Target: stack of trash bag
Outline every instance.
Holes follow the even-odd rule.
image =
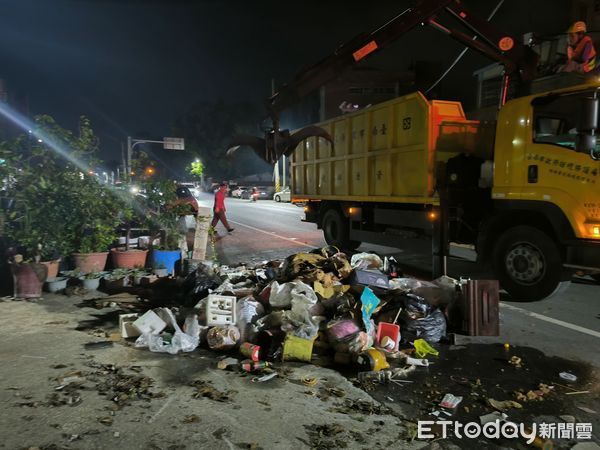
[[[260,367],[259,361],[275,359],[309,361],[316,355],[331,358],[338,364],[359,364],[372,371],[386,367],[387,359],[395,358],[401,346],[411,348],[414,341],[423,339],[430,343],[437,343],[445,336],[447,330],[444,309],[452,299],[457,283],[449,278],[426,282],[410,278],[391,278],[384,271],[393,264],[373,253],[357,253],[350,258],[333,246],[311,252],[294,254],[281,261],[266,261],[257,265],[222,266],[202,264],[183,281],[184,299],[180,308],[180,317],[184,323],[183,329],[179,327],[173,313],[166,314],[166,321],[174,332],[172,337],[157,333],[145,333],[137,339],[136,346],[147,347],[152,351],[174,353],[194,350],[199,344],[215,351],[239,351],[252,362],[251,367]],[[387,280],[386,287],[356,282],[355,271],[367,271]]]

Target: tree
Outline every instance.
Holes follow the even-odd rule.
[[[240,153],[240,157],[230,162],[225,157],[228,144],[236,134],[247,134],[258,135],[262,134],[258,126],[262,115],[257,108],[250,103],[240,102],[227,104],[221,101],[215,102],[202,101],[197,103],[178,119],[175,126],[175,134],[185,138],[187,150],[200,158],[203,162],[205,175],[223,179],[227,179],[237,176],[263,172],[273,170],[270,166],[262,161],[250,150]]]
[[[0,172],[0,179],[9,180],[4,194],[12,203],[8,211],[4,230],[13,243],[19,245],[28,257],[47,259],[65,256],[76,251],[104,251],[116,236],[116,228],[121,218],[127,214],[128,209],[123,201],[99,183],[95,176],[90,176],[85,169],[95,167],[98,163],[95,156],[98,143],[87,118],[81,117],[78,132],[74,133],[61,127],[49,116],[37,116],[34,133],[19,136],[13,140],[0,143],[0,158],[7,161]]]
[[[198,178],[201,178],[204,172],[204,165],[199,161],[195,161],[191,163],[189,171],[192,175]]]

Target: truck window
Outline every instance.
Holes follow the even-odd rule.
[[[577,125],[583,110],[583,99],[590,96],[590,92],[581,92],[575,94],[555,95],[543,97],[539,97],[533,100],[533,119],[534,123],[533,138],[533,142],[554,145],[575,150],[577,138]]]

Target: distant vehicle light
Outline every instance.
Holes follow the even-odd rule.
[[[130,192],[133,194],[138,194],[140,190],[139,191],[139,187],[135,186],[131,186],[130,188]]]
[[[430,221],[434,221],[437,220],[438,216],[438,213],[435,211],[430,211],[427,216]]]

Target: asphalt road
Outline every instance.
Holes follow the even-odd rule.
[[[501,306],[501,336],[497,338],[462,338],[466,341],[483,342],[507,342],[515,346],[532,346],[550,355],[587,362],[600,369],[600,287],[590,279],[576,278],[568,289],[548,299],[532,303],[515,302],[504,296]],[[235,230],[229,235],[220,223],[217,227],[220,237],[217,243],[217,251],[221,264],[232,264],[240,262],[252,263],[283,258],[294,253],[326,245],[321,232],[314,224],[302,222],[303,213],[302,208],[289,204],[263,200],[255,203],[244,200],[228,198],[226,202],[228,218]],[[363,244],[358,251],[375,251],[381,255],[394,255],[405,267],[407,273],[424,276],[431,257],[424,253],[419,254],[392,248]],[[449,275],[454,277],[465,276],[482,279],[490,276],[472,262],[449,260]],[[212,197],[204,193],[199,200],[203,206],[212,206]]]

